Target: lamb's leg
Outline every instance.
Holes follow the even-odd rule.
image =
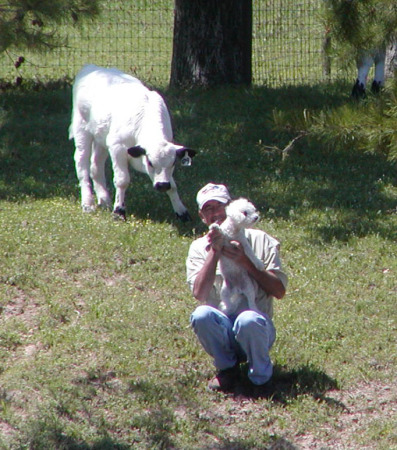
[[[246,256],[248,257],[258,270],[263,271],[265,268],[263,261],[258,258],[255,254],[252,248],[249,244],[248,242],[244,242],[244,245],[243,245]]]
[[[227,315],[227,314],[231,313],[232,306],[230,301],[231,295],[232,297],[232,292],[228,285],[224,282],[221,289],[220,294],[220,303],[219,308],[223,313]]]
[[[248,282],[247,285],[245,289],[245,293],[247,300],[249,309],[256,312],[260,313],[259,309],[257,307],[255,299],[255,290],[254,286],[252,282]]]

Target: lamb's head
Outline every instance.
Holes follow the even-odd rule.
[[[240,198],[231,202],[226,208],[226,212],[227,216],[233,223],[235,227],[242,228],[249,228],[259,220],[259,214],[254,206],[251,202],[244,198]]]

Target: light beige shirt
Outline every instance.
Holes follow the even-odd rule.
[[[271,270],[277,274],[286,289],[288,280],[287,275],[282,271],[281,262],[279,255],[280,244],[276,239],[261,230],[255,229],[248,229],[244,232],[255,254],[265,264],[265,270]],[[208,254],[208,241],[206,235],[193,241],[190,247],[186,262],[187,274],[187,281],[189,286],[192,291],[196,277],[203,266]],[[265,313],[272,319],[273,314],[273,297],[269,295],[260,288],[253,279],[256,289],[256,304],[259,310]],[[222,285],[223,279],[219,269],[219,262],[216,271],[216,278],[208,299],[206,304],[218,308],[220,301],[220,290]],[[241,305],[239,310],[247,309],[245,305]]]

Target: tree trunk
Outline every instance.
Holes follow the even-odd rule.
[[[331,43],[331,38],[330,33],[326,32],[322,42],[322,53],[323,71],[323,75],[329,82],[331,78],[331,59],[330,55]]]
[[[174,87],[179,86],[233,84],[250,84],[252,80],[252,0],[175,0],[175,10],[173,50],[170,85]]]
[[[397,70],[397,41],[395,41],[387,47],[386,55],[385,72],[385,77],[388,78],[394,77],[395,74]]]

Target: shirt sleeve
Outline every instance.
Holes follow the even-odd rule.
[[[276,273],[286,289],[287,285],[287,275],[283,272],[279,252],[279,242],[274,238],[261,230],[252,229],[246,230],[248,239],[256,256],[263,261],[266,270],[270,270]],[[205,235],[191,243],[186,261],[186,268],[187,282],[190,289],[193,293],[194,284],[197,276],[206,261],[208,241]],[[207,304],[216,307],[219,305],[220,297],[220,291],[222,284],[222,276],[217,265],[215,281],[207,300]],[[258,305],[261,310],[272,317],[272,298],[257,287],[257,295]]]
[[[255,254],[265,265],[265,270],[269,270],[275,272],[286,289],[287,288],[288,278],[283,270],[280,255],[280,243],[273,237],[262,231],[256,230],[250,230],[250,232],[247,236],[250,242]]]
[[[193,292],[194,284],[197,276],[205,263],[208,253],[207,249],[208,245],[207,237],[205,236],[198,239],[191,244],[186,261],[187,279],[187,283],[192,293]],[[214,284],[209,293],[206,304],[214,307],[218,307],[220,300],[220,291],[222,284],[222,277],[219,271],[219,266],[217,265]]]
[[[187,282],[191,291],[193,291],[194,282],[199,272],[203,266],[206,258],[204,246],[205,247],[203,240],[206,238],[202,237],[192,242],[190,246],[186,262]]]

